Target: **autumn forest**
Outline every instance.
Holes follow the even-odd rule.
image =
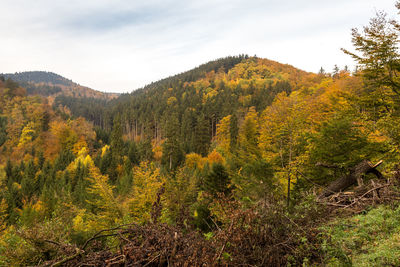
[[[357,67],[351,70],[346,66],[310,73],[288,65],[246,54],[221,58],[204,64],[194,69],[160,80],[127,94],[102,93],[80,85],[52,72],[26,72],[0,75],[0,266],[400,266],[400,260],[400,74],[400,22],[388,19],[383,12],[378,12],[363,29],[353,29],[351,36],[353,47],[343,48],[343,52],[354,59]]]

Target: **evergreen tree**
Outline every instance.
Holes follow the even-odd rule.
[[[170,170],[174,170],[182,162],[183,158],[183,152],[180,145],[179,138],[179,133],[180,127],[178,118],[177,113],[172,113],[169,117],[166,122],[165,130],[165,134],[166,140],[163,145],[163,150],[162,161],[163,165],[167,167]]]
[[[110,149],[112,153],[112,157],[116,159],[117,159],[118,162],[121,157],[122,151],[123,153],[124,143],[122,137],[121,117],[119,114],[115,117],[113,124],[113,128],[111,133],[110,142]]]
[[[34,164],[32,160],[30,160],[26,166],[25,168],[23,177],[21,182],[21,186],[22,192],[25,198],[29,201],[34,194],[36,191],[37,193],[37,187],[36,189],[37,184],[35,179],[36,169]]]
[[[238,124],[238,119],[235,113],[231,115],[230,122],[230,149],[233,150],[236,148],[238,140],[239,129]]]
[[[204,181],[204,190],[212,194],[212,196],[217,197],[218,193],[227,194],[230,192],[229,183],[230,185],[230,178],[225,168],[222,164],[218,163],[214,163],[211,167],[211,169],[209,173],[205,176]]]
[[[128,158],[129,158],[131,164],[138,165],[140,161],[140,157],[138,149],[136,142],[129,142]]]
[[[195,152],[203,156],[207,155],[210,142],[210,135],[209,122],[205,117],[203,114],[200,114],[197,121],[195,129],[195,137],[194,144]]]

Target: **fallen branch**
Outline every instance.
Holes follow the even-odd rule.
[[[379,189],[389,186],[389,184],[387,184],[373,188],[369,190],[365,193],[359,197],[350,204],[344,207],[345,208],[347,208],[351,206],[360,201],[363,197],[372,192]]]
[[[51,265],[51,267],[55,267],[60,266],[65,263],[72,260],[81,255],[84,254],[84,251],[79,249],[80,248],[76,248],[76,254],[73,255],[65,258],[64,259],[57,262]]]

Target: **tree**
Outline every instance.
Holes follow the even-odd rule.
[[[335,64],[333,70],[332,77],[334,78],[338,78],[339,74],[339,70],[340,71],[338,66]]]
[[[103,173],[107,173],[109,176],[112,183],[115,183],[118,177],[118,171],[117,173],[118,166],[122,163],[122,159],[124,144],[122,137],[121,117],[118,114],[114,119],[112,132],[110,139],[110,151],[108,156],[110,157],[107,165],[101,163],[101,168]]]
[[[113,157],[119,159],[122,153],[124,145],[124,143],[122,139],[122,134],[121,119],[120,115],[117,115],[114,120],[113,127],[111,134],[110,143],[110,149]]]
[[[326,74],[326,73],[322,66],[321,67],[318,73],[320,76],[325,76]]]
[[[134,220],[136,222],[147,222],[150,218],[150,214],[152,210],[152,204],[157,200],[157,194],[161,189],[164,185],[166,179],[160,174],[160,170],[150,163],[146,162],[141,162],[139,166],[135,166],[133,170],[133,179],[132,186],[130,189],[131,193],[129,198],[126,200],[125,205],[128,207],[130,215]]]
[[[212,194],[213,197],[217,197],[219,193],[226,194],[230,193],[229,183],[230,185],[230,178],[225,168],[222,164],[218,163],[213,163],[210,171],[204,178],[204,190],[209,193]]]
[[[96,222],[103,227],[111,226],[122,221],[123,213],[120,203],[114,195],[114,186],[110,185],[108,181],[108,177],[101,174],[99,170],[95,167],[93,163],[89,163],[89,172],[90,174],[88,178],[90,185],[87,189],[87,193],[91,195],[92,199],[86,201],[92,205],[95,211],[96,215]]]
[[[230,143],[230,147],[232,151],[237,146],[239,130],[238,125],[238,119],[235,113],[231,116],[230,123],[230,138],[231,136]]]
[[[384,12],[377,12],[376,16],[370,20],[369,25],[364,27],[361,34],[357,28],[352,29],[352,42],[356,50],[359,54],[354,53],[342,48],[342,51],[355,59],[363,76],[367,82],[367,84],[375,88],[384,86],[390,88],[395,94],[400,95],[400,64],[399,60],[400,56],[398,50],[400,26],[396,21],[389,21]],[[398,2],[397,6],[400,10],[400,5]]]
[[[336,167],[336,169],[319,167],[313,169],[312,171],[317,180],[323,178],[325,183],[328,182],[327,177],[337,178],[341,171],[349,169],[367,157],[367,158],[371,157],[375,147],[369,142],[367,137],[354,122],[354,118],[349,114],[344,114],[340,117],[339,114],[323,124],[319,132],[315,133],[311,139],[312,145],[310,156],[313,166],[322,164]]]
[[[231,124],[231,115],[229,115],[219,120],[221,121],[217,124],[216,137],[217,143],[224,153],[225,154],[229,154],[231,150],[231,130],[230,132]]]
[[[209,121],[205,118],[203,114],[201,114],[198,118],[195,129],[195,137],[194,144],[195,152],[204,156],[207,154],[210,141],[209,126]]]
[[[174,170],[181,163],[184,158],[183,153],[179,139],[180,126],[178,118],[178,114],[174,112],[169,117],[166,121],[165,130],[165,135],[166,139],[163,145],[163,150],[162,161],[165,166],[168,166],[168,170]]]
[[[304,133],[303,129],[307,114],[305,114],[304,103],[302,103],[297,95],[291,95],[289,98],[284,92],[276,96],[274,103],[264,111],[260,119],[264,122],[260,124],[260,131],[259,144],[262,150],[263,156],[267,161],[271,161],[275,163],[277,167],[276,174],[281,181],[287,180],[287,200],[289,206],[291,185],[296,175],[295,169],[299,163],[296,158],[299,154],[298,148],[301,138]]]
[[[249,159],[252,158],[261,158],[260,151],[258,145],[259,136],[259,132],[258,115],[254,107],[251,107],[245,117],[243,124],[240,128],[239,133],[239,140],[240,150],[245,158]]]

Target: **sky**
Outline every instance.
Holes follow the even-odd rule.
[[[351,58],[343,53],[340,48],[352,49],[351,38],[351,28],[362,28],[377,11],[385,10],[389,18],[398,18],[394,0],[338,0],[334,1],[318,0],[205,0],[198,1],[160,0],[1,0],[0,9],[0,73],[11,73],[25,71],[52,71],[80,84],[100,91],[113,92],[130,92],[154,81],[186,71],[211,60],[232,55],[247,54],[251,56],[255,55],[291,65],[310,72],[318,72],[321,67],[330,73],[336,63],[341,68],[347,65],[353,68],[354,64]]]

